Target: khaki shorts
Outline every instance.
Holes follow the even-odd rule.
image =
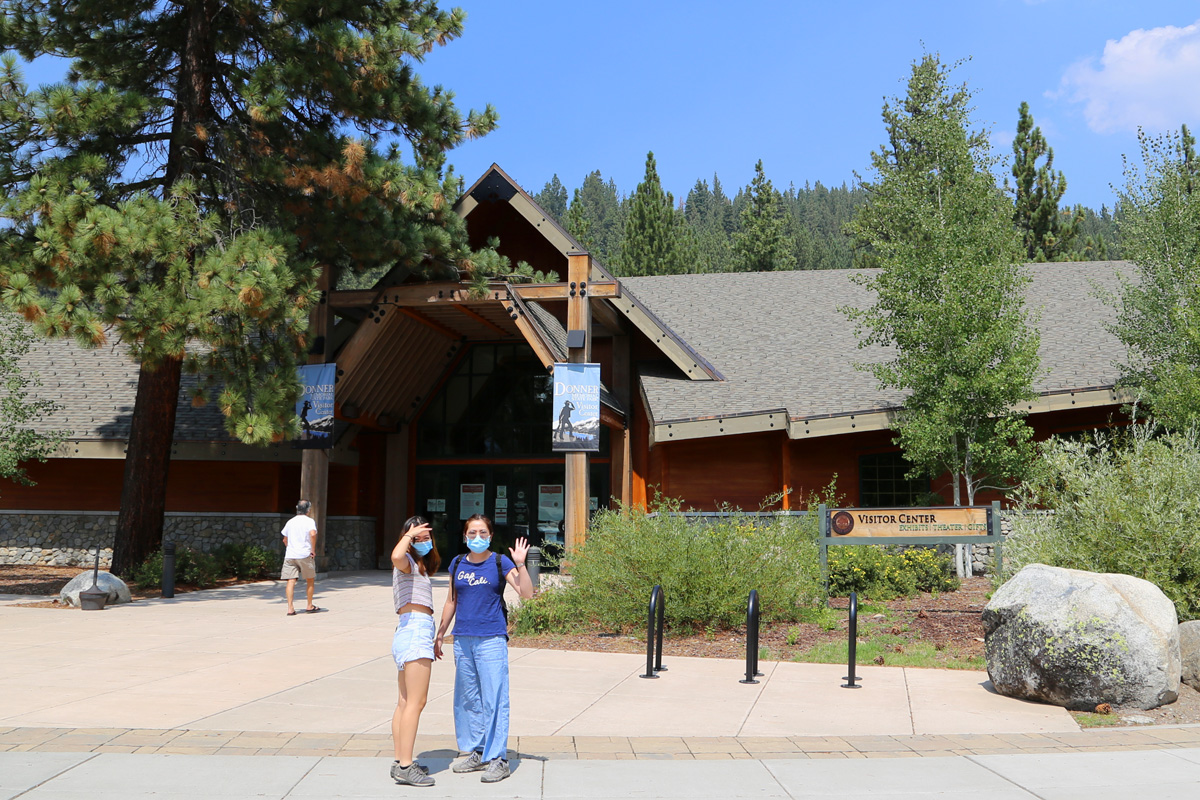
[[[306,580],[315,579],[315,557],[311,556],[303,559],[285,559],[282,568],[281,579],[286,580],[292,580],[303,577]]]

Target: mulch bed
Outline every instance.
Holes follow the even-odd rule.
[[[987,578],[979,577],[966,580],[958,591],[935,596],[925,593],[915,597],[873,604],[888,607],[890,625],[922,640],[951,646],[963,658],[983,655],[983,630],[980,617],[992,587]],[[645,630],[617,633],[582,631],[572,634],[545,634],[533,636],[513,636],[510,643],[514,646],[570,650],[635,653],[645,653]],[[788,660],[820,643],[846,641],[848,623],[844,618],[838,628],[830,631],[815,623],[760,624],[759,644],[770,649],[773,659]],[[746,643],[744,629],[700,633],[688,636],[672,636],[664,640],[663,657],[687,656],[741,659],[745,657]],[[861,634],[872,620],[863,603],[860,607],[859,628]],[[848,598],[835,598],[830,602],[833,608],[847,609]]]

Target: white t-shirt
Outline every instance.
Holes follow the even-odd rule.
[[[312,544],[309,533],[316,530],[315,520],[306,515],[297,515],[287,522],[282,532],[287,544],[285,559],[298,559],[307,558],[313,555]]]

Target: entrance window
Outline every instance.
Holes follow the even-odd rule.
[[[912,469],[912,465],[899,451],[859,456],[860,499],[859,504],[862,508],[879,507],[905,507],[918,505],[931,489],[928,477],[910,479],[904,476]]]
[[[418,457],[506,457],[544,454],[550,452],[551,378],[528,347],[516,345],[475,345],[470,348],[454,373],[423,414],[419,424]]]
[[[468,457],[506,460],[512,458],[551,455],[552,378],[528,346],[515,344],[477,344],[470,347],[455,371],[421,416],[418,425],[418,458]],[[607,454],[607,431],[601,431],[601,454]]]

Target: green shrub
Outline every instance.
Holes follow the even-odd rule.
[[[187,547],[178,548],[176,555],[176,583],[193,585],[198,588],[210,588],[215,585],[220,575],[219,566],[217,560],[213,555]]]
[[[852,591],[861,596],[875,600],[887,600],[902,596],[910,596],[919,592],[952,591],[958,588],[960,581],[953,575],[950,555],[939,554],[934,549],[913,547],[897,552],[878,545],[830,547],[828,554],[830,596],[848,596]]]
[[[131,572],[130,579],[142,589],[161,588],[161,581],[163,569],[163,555],[161,550],[152,554]]]
[[[202,588],[210,588],[215,585],[220,575],[218,560],[212,555],[186,547],[177,548],[175,559],[175,584],[186,584]],[[133,570],[130,578],[142,589],[160,588],[163,570],[163,555],[161,550],[152,554],[140,565]]]
[[[281,557],[261,545],[237,543],[227,543],[220,546],[214,554],[218,562],[220,574],[245,580],[268,577],[278,572],[281,565]]]
[[[1038,472],[1022,486],[1012,531],[1004,546],[1004,573],[996,579],[1001,583],[1026,564],[1037,563],[1096,572],[1129,574],[1155,583],[1173,601],[1182,620],[1200,618],[1200,437],[1197,432],[1157,435],[1150,425],[1138,425],[1123,434],[1100,433],[1084,439],[1068,440],[1054,439],[1043,444]]]
[[[724,518],[695,522],[671,514],[680,508],[674,501],[660,501],[652,515],[636,509],[600,512],[593,519],[584,545],[563,560],[571,579],[560,589],[544,592],[518,609],[515,622],[517,633],[569,630],[583,624],[615,631],[645,625],[651,587],[661,584],[665,595],[665,623],[670,630],[687,632],[715,628],[730,628],[744,623],[749,590],[758,589],[761,617],[765,620],[795,621],[800,610],[823,595],[817,557],[817,515],[802,517],[756,518],[736,513]]]

